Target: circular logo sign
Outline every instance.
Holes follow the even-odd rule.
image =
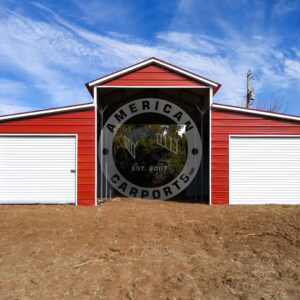
[[[108,119],[101,131],[101,137],[99,141],[98,153],[102,167],[102,171],[112,186],[118,191],[126,196],[131,197],[163,200],[174,197],[185,189],[191,183],[199,168],[202,156],[202,143],[197,127],[189,115],[180,107],[168,101],[154,98],[143,98],[127,103],[112,114]]]

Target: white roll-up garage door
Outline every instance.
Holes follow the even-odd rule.
[[[0,203],[5,204],[25,204],[42,203],[46,204],[65,203],[76,203],[76,136],[51,136],[29,135],[0,135]]]
[[[300,137],[284,136],[245,137],[239,136],[231,136],[229,146],[229,204],[300,204]]]

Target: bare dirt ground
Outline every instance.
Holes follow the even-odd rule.
[[[300,299],[299,237],[300,206],[209,206],[201,204],[155,201],[150,201],[116,198],[97,207],[49,206],[0,206],[0,299]]]

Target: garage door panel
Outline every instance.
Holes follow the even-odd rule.
[[[17,204],[26,203],[42,203],[46,204],[63,203],[76,203],[76,173],[72,170],[76,170],[76,140],[75,136],[27,136],[23,135],[9,136],[0,136],[0,203],[13,203]]]
[[[286,136],[276,137],[272,136],[258,137],[236,137],[232,136],[230,139],[229,169],[230,195],[230,204],[265,204],[269,203],[282,204],[300,204],[300,137],[292,137]]]
[[[16,166],[15,169],[18,170],[26,169],[31,168],[34,170],[35,169],[39,169],[44,168],[42,164],[44,160],[42,160],[31,162],[25,161],[21,159],[17,159],[13,161],[9,161],[7,160],[1,163],[4,171],[6,167],[11,170],[11,167]],[[66,163],[70,160],[60,159],[55,159],[52,161],[54,164],[49,164],[49,169],[60,169],[61,165],[55,163],[57,162],[62,162]],[[20,163],[25,164],[21,167],[20,168]],[[74,159],[72,159],[72,164],[73,166]],[[48,161],[51,162],[50,160]]]
[[[74,178],[74,176],[73,175],[67,176],[59,176],[59,178],[55,177],[44,176],[36,177],[29,177],[25,175],[23,178],[3,178],[0,180],[0,184],[14,183],[16,185],[14,186],[19,185],[23,183],[26,184],[31,184],[32,187],[37,186],[37,187],[42,186],[47,186],[50,184],[56,184],[60,183],[64,184],[68,183],[73,182]],[[66,178],[66,177],[70,177],[71,178]],[[55,186],[52,187],[55,188]]]
[[[5,169],[1,169],[0,172],[0,178],[5,178],[9,176],[13,176],[16,177],[15,173],[18,172],[18,177],[23,177],[24,175],[29,176],[36,176],[40,177],[40,175],[57,176],[57,172],[61,172],[65,174],[71,173],[69,172],[71,171],[63,170],[63,167],[59,167],[61,168],[44,170],[45,169],[41,168],[33,170],[29,169],[29,170],[20,169],[22,170],[16,169],[17,170]]]

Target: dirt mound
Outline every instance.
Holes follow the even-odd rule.
[[[0,299],[300,299],[300,283],[299,248],[300,206],[214,206],[166,201],[150,201],[116,198],[97,207],[51,206],[0,206]]]

